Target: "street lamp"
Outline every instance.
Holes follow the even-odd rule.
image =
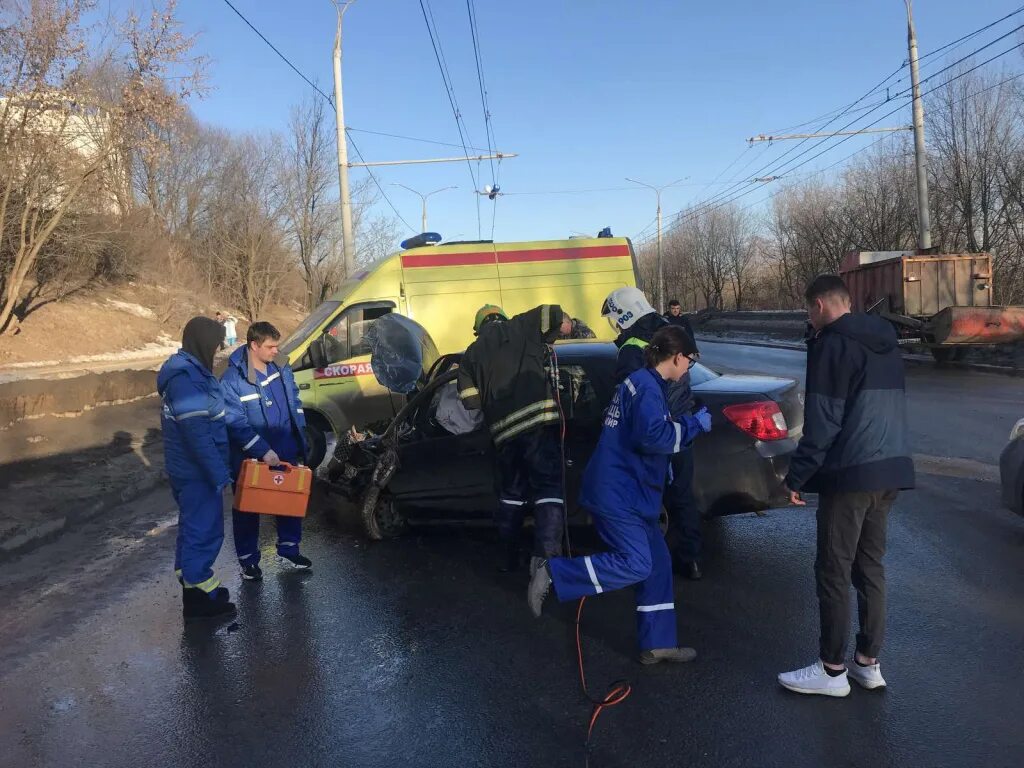
[[[626,181],[651,189],[656,193],[657,204],[657,299],[659,312],[664,313],[665,309],[664,298],[664,281],[662,251],[662,219],[661,192],[684,181],[689,177],[681,178],[669,184],[658,187],[626,177]]]
[[[392,183],[393,186],[398,186],[419,196],[422,202],[422,216],[421,223],[422,227],[421,232],[427,232],[427,198],[437,193],[458,188],[457,186],[450,186],[438,189],[428,193],[424,194],[403,184],[397,183]]]

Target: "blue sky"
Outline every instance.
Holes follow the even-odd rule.
[[[502,195],[495,211],[496,240],[556,238],[611,226],[616,235],[634,236],[654,220],[654,193],[643,189],[627,190],[626,175],[658,185],[688,176],[686,183],[663,194],[666,214],[724,188],[706,182],[731,179],[755,153],[764,153],[748,168],[751,173],[790,147],[782,145],[746,147],[745,138],[800,123],[849,103],[899,66],[907,55],[903,0],[811,0],[694,2],[690,0],[522,0],[516,3],[475,0],[495,137],[500,149],[521,155],[500,164]],[[417,0],[358,0],[345,17],[345,111],[349,126],[458,143],[458,135]],[[192,105],[201,120],[238,131],[283,130],[291,107],[311,90],[220,0],[181,0],[180,13],[187,31],[200,34],[199,50],[211,57],[210,94]],[[232,0],[238,8],[307,75],[330,93],[334,14],[330,0]],[[454,184],[460,188],[430,198],[430,227],[449,239],[477,237],[477,207],[466,163],[380,169],[377,176],[405,219],[418,230],[420,199],[391,183],[399,182],[423,191]],[[431,0],[441,39],[471,140],[484,147],[483,123],[465,0]],[[922,55],[1018,8],[1020,0],[917,0],[915,14]],[[354,136],[367,159],[386,160],[459,155],[462,150],[358,134]],[[858,137],[802,170],[824,167],[872,140]],[[954,58],[1023,22],[1021,15],[952,54]],[[482,203],[483,237],[490,237],[493,202]],[[610,191],[581,194],[510,194],[598,188]],[[768,187],[743,199],[745,205],[769,194]],[[491,181],[490,168],[483,164],[481,186]],[[932,70],[949,62],[950,57],[934,57]],[[1007,65],[1018,66],[1020,57],[1006,56]]]

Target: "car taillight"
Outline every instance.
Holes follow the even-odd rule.
[[[784,416],[776,402],[772,401],[759,401],[750,403],[736,404],[727,406],[722,409],[724,415],[739,428],[748,434],[759,440],[768,441],[779,440],[788,437],[788,426]]]

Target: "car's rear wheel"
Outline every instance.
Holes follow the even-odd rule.
[[[407,527],[405,518],[402,514],[396,501],[386,495],[381,494],[380,489],[375,486],[370,486],[362,503],[361,514],[364,530],[370,539],[379,541],[398,537],[404,533]]]

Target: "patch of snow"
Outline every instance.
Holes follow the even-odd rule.
[[[156,319],[155,313],[148,308],[135,303],[124,302],[107,297],[106,301],[108,305],[116,309],[147,319]]]
[[[50,360],[12,363],[0,366],[0,383],[21,379],[30,378],[44,369],[55,368],[71,371],[77,366],[91,364],[106,364],[123,362],[156,360],[173,354],[181,347],[179,342],[162,333],[155,342],[150,342],[139,348],[102,354],[77,356],[64,360]]]

